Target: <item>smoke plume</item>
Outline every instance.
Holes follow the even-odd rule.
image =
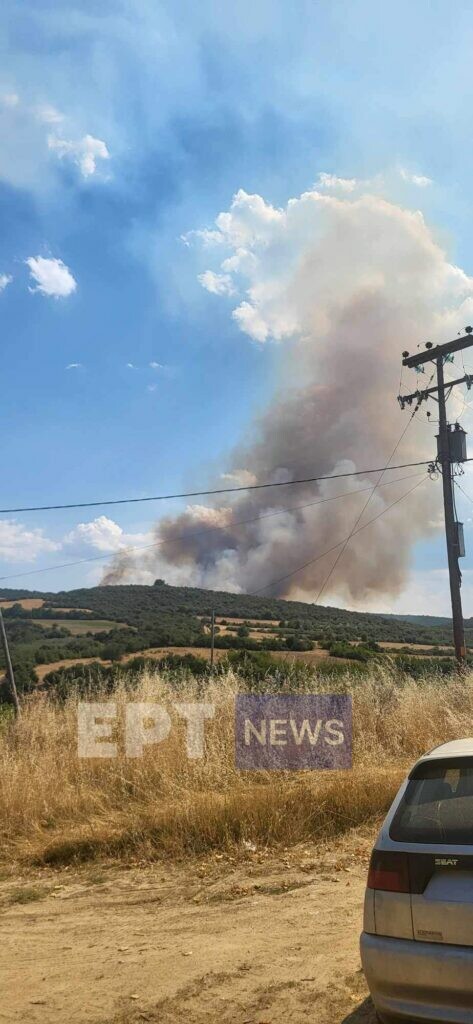
[[[220,214],[213,230],[190,233],[188,244],[199,244],[214,264],[199,277],[214,303],[233,297],[233,317],[244,335],[261,345],[278,343],[279,386],[270,404],[246,434],[220,479],[211,481],[211,486],[237,486],[240,481],[280,481],[385,466],[410,416],[396,405],[402,350],[414,351],[419,343],[446,341],[467,324],[473,309],[473,280],[450,263],[420,213],[396,206],[377,195],[357,193],[328,194],[319,187],[289,201],[285,209],[275,209],[259,196],[238,192],[228,211]],[[104,578],[105,583],[151,581],[159,574],[169,581],[220,589],[315,599],[340,548],[313,562],[317,555],[345,540],[370,493],[353,493],[376,483],[376,475],[351,479],[250,492],[188,507],[182,514],[157,522],[155,533],[159,546],[141,554],[121,552]],[[378,595],[399,593],[406,581],[412,544],[439,526],[439,487],[428,481],[351,539],[323,595],[351,602],[370,602]],[[426,423],[424,405],[409,427],[392,460],[393,464],[431,458],[435,449],[434,429]],[[420,470],[387,471],[363,515],[360,526],[377,516],[416,483],[416,479],[384,484]],[[403,379],[410,392],[418,386],[419,378],[410,370]],[[305,508],[292,508],[348,492],[346,497]],[[269,514],[281,508],[289,509],[279,516]],[[287,574],[310,562],[293,576]],[[420,381],[426,387],[428,373]]]

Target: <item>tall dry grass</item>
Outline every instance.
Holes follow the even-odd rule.
[[[328,690],[353,692],[354,714],[354,770],[343,772],[239,772],[234,761],[233,704],[235,693],[246,688],[234,674],[216,678],[205,690],[205,700],[215,702],[215,719],[206,723],[206,754],[202,760],[190,761],[185,754],[185,722],[176,718],[172,732],[161,745],[148,748],[143,758],[127,758],[120,743],[122,729],[118,727],[119,755],[113,760],[80,759],[77,754],[77,697],[73,695],[63,704],[44,697],[28,701],[19,722],[3,721],[0,730],[0,821],[3,858],[39,863],[61,863],[102,856],[143,858],[204,852],[210,849],[232,847],[246,840],[262,844],[280,843],[287,845],[312,837],[326,839],[378,816],[388,808],[406,768],[421,753],[439,743],[473,733],[473,676],[449,682],[435,677],[427,681],[398,680],[383,668],[373,668],[371,675],[362,679],[349,676],[329,685],[315,676],[305,681],[308,692]],[[126,701],[155,701],[171,708],[175,700],[203,700],[200,682],[190,679],[180,684],[178,695],[171,681],[158,673],[143,675],[137,684],[119,683],[113,695],[94,695],[93,700],[114,700],[119,708],[118,723],[123,722]]]

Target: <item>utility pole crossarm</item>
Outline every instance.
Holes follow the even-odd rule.
[[[473,344],[472,333],[471,327],[465,335],[450,342],[441,345],[433,346],[420,353],[413,355],[406,354],[403,359],[403,366],[414,368],[422,364],[459,351],[469,347]]]
[[[431,395],[434,395],[438,393],[440,389],[438,385],[423,389],[419,389],[412,393],[407,395],[399,395],[398,400],[402,408],[406,404],[411,404],[413,400],[423,401]],[[462,377],[455,380],[445,382],[442,386],[443,390],[445,391],[458,385],[465,383],[469,390],[473,384],[473,374],[466,374]]]

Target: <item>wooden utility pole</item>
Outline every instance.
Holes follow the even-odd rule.
[[[464,553],[462,524],[455,520],[454,483],[453,466],[466,460],[465,435],[457,423],[453,432],[447,421],[446,400],[446,391],[450,391],[455,384],[466,383],[469,390],[473,383],[473,375],[466,375],[458,380],[444,382],[444,364],[446,357],[473,345],[472,328],[466,328],[465,336],[443,345],[434,346],[427,343],[426,350],[411,357],[408,352],[403,352],[403,366],[414,368],[428,362],[434,362],[437,376],[437,386],[417,391],[409,395],[399,395],[399,401],[402,408],[415,402],[419,405],[429,398],[435,398],[439,408],[439,428],[437,462],[442,474],[445,528],[452,612],[453,634],[456,659],[460,666],[465,662],[466,650],[461,597],[461,573],[458,560]]]
[[[11,660],[7,636],[5,628],[1,606],[0,607],[0,635],[5,658],[6,670],[12,700],[15,710],[16,717],[20,715],[20,706],[16,686],[13,668]]]
[[[439,418],[438,453],[442,471],[442,476],[445,528],[451,598],[454,644],[457,662],[462,663],[466,656],[466,650],[461,595],[461,573],[458,561],[460,552],[458,540],[458,527],[455,521],[454,500],[454,487],[453,468],[450,449],[450,434],[447,422],[443,360],[443,356],[436,360],[437,372]]]
[[[211,619],[211,638],[210,661],[210,667],[211,673],[214,669],[215,649],[215,611],[213,608]]]

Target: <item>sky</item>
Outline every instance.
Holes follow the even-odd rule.
[[[291,330],[257,325],[255,287],[234,282],[235,263],[241,244],[235,237],[223,263],[215,236],[231,214],[235,196],[260,197],[266,209],[280,210],[311,190],[349,202],[363,191],[409,211],[419,211],[448,262],[473,277],[471,183],[473,179],[473,145],[470,132],[473,80],[468,71],[473,35],[472,5],[436,1],[386,6],[371,2],[240,2],[234,5],[151,0],[47,3],[42,0],[4,0],[0,17],[0,314],[2,326],[1,506],[7,509],[197,490],[223,480],[234,450],[281,384],[281,351]],[[0,586],[54,590],[98,583],[108,556],[125,547],[150,544],[155,518],[183,511],[185,502],[0,515]],[[402,590],[367,603],[372,610],[446,614],[449,608],[443,536],[439,527],[415,538]],[[467,555],[464,562],[464,614],[473,615],[473,510],[463,494],[457,503],[466,528]],[[470,413],[458,396],[451,402],[467,428]],[[326,602],[351,605],[347,599],[328,592]],[[453,335],[465,327],[460,308]],[[398,382],[392,381],[394,417]],[[462,486],[473,495],[467,472]],[[83,564],[49,570],[72,561]]]

